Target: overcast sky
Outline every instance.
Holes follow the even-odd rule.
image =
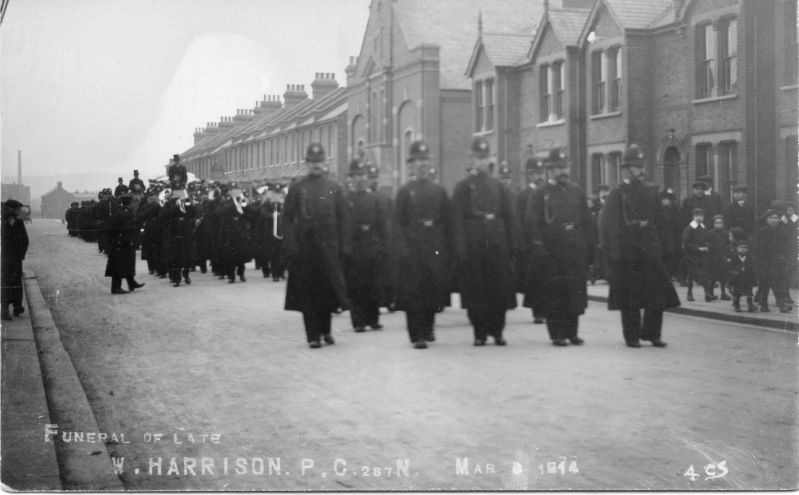
[[[344,72],[349,56],[358,54],[367,19],[370,0],[11,0],[0,31],[1,68],[2,170],[5,177],[16,175],[17,150],[23,150],[23,182],[26,176],[88,173],[122,175],[127,180],[137,168],[146,179],[161,173],[170,156],[192,146],[194,129],[223,115],[235,115],[236,108],[250,108],[265,94],[283,94],[287,84],[305,84],[309,90],[315,72],[333,72],[342,86],[347,82]],[[112,184],[85,184],[89,190]],[[34,197],[47,191],[32,191]]]

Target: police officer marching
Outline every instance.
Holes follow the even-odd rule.
[[[622,328],[626,346],[634,348],[641,348],[640,340],[648,340],[656,347],[666,347],[666,343],[660,339],[664,309],[680,306],[680,302],[667,269],[663,262],[662,250],[663,240],[669,234],[658,197],[657,187],[643,182],[645,171],[644,155],[637,145],[633,144],[625,151],[622,162],[625,178],[608,196],[600,227],[600,235],[609,272],[608,277],[610,288],[608,300],[608,309],[621,311]]]
[[[408,158],[410,181],[400,187],[395,200],[393,238],[397,277],[395,309],[405,311],[410,341],[416,349],[426,349],[428,342],[434,342],[435,314],[450,305],[449,272],[452,226],[452,214],[450,201],[444,188],[432,180],[435,170],[431,165],[429,145],[418,140],[411,143]]]
[[[579,316],[584,313],[587,306],[587,276],[589,260],[593,255],[595,244],[590,231],[591,219],[585,194],[579,187],[570,182],[569,169],[570,165],[565,151],[559,148],[553,148],[544,163],[548,175],[547,182],[533,192],[527,207],[525,230],[532,264],[540,270],[537,275],[542,286],[546,287],[543,296],[543,314],[552,343],[556,346],[581,345],[585,342],[578,335]]]
[[[453,197],[453,225],[455,253],[459,262],[460,278],[461,304],[467,311],[474,330],[474,346],[484,346],[488,336],[492,336],[497,346],[507,345],[503,335],[506,310],[516,308],[515,286],[511,268],[511,257],[519,248],[518,229],[509,191],[498,181],[488,175],[490,149],[487,140],[479,136],[473,140],[471,151],[471,165],[468,177],[456,185]]]
[[[388,234],[386,213],[379,201],[377,195],[369,190],[367,179],[367,168],[355,159],[350,163],[350,176],[354,189],[346,194],[353,226],[352,233],[352,256],[345,268],[346,281],[351,301],[350,313],[354,332],[364,332],[367,326],[377,331],[383,328],[379,322],[381,262],[385,259],[384,253],[388,246]]]
[[[351,255],[352,229],[349,209],[346,203],[345,190],[338,184],[325,176],[325,151],[320,143],[310,143],[306,152],[307,175],[300,179],[289,188],[284,207],[284,248],[289,261],[289,271],[286,291],[285,310],[302,312],[306,335],[310,348],[315,349],[321,347],[321,338],[328,344],[336,343],[331,334],[331,315],[338,309],[346,310],[350,308],[350,302],[344,277],[343,266]]]

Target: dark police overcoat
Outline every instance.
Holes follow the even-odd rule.
[[[284,239],[283,245],[290,264],[284,309],[303,312],[332,312],[338,308],[349,309],[350,303],[344,276],[342,258],[350,257],[352,240],[350,212],[346,203],[345,192],[339,184],[321,175],[309,174],[290,186],[284,205],[283,216]]]
[[[451,259],[452,219],[451,203],[444,188],[428,179],[410,181],[399,189],[394,206],[394,220],[393,233],[394,257],[396,264],[396,294],[395,309],[405,311],[418,312],[439,311],[450,305],[450,287],[449,271]]]
[[[531,197],[527,207],[525,231],[530,249],[529,268],[538,270],[536,274],[543,289],[543,317],[552,319],[582,314],[587,306],[587,279],[589,259],[595,246],[590,230],[591,218],[584,192],[574,184],[553,184],[548,182],[536,190]]]
[[[499,181],[482,172],[470,175],[456,185],[452,200],[453,214],[454,249],[458,260],[461,300],[461,307],[481,312],[511,309],[516,307],[515,285],[512,273],[511,253],[520,249],[517,222],[509,192]]]
[[[345,269],[347,287],[351,294],[372,294],[379,302],[380,292],[381,263],[384,259],[389,240],[386,213],[378,197],[375,193],[365,190],[348,192],[347,198],[352,224],[352,257]]]
[[[638,181],[629,181],[621,184],[612,190],[607,199],[600,227],[603,250],[609,271],[608,280],[610,286],[608,308],[612,310],[644,308],[658,310],[679,306],[680,302],[663,259],[662,239],[669,234],[667,225],[662,216],[662,206],[658,198],[657,188]]]
[[[108,257],[105,276],[110,277],[116,276],[123,278],[135,276],[136,258],[136,239],[138,226],[133,212],[123,207],[117,207],[106,223]]]

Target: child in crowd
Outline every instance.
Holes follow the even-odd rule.
[[[768,299],[769,292],[773,290],[776,302],[781,312],[786,313],[792,310],[783,277],[788,276],[788,242],[785,228],[780,228],[780,215],[775,209],[770,209],[765,213],[766,225],[757,230],[754,237],[754,264],[759,283],[758,292],[760,308],[761,312],[769,312]]]
[[[687,278],[687,285],[688,291],[686,299],[689,301],[695,301],[693,294],[693,283],[696,281],[698,285],[703,285],[705,290],[705,300],[709,302],[718,298],[712,294],[712,290],[707,286],[706,277],[706,268],[709,251],[708,238],[708,233],[704,225],[704,210],[701,208],[696,208],[692,210],[693,219],[683,232],[682,239],[683,251],[684,251],[688,269]]]
[[[708,277],[707,282],[707,286],[710,290],[711,295],[715,298],[714,291],[715,284],[718,282],[720,286],[720,295],[721,299],[727,301],[732,298],[726,293],[727,279],[727,270],[726,261],[729,254],[729,234],[725,227],[725,221],[724,216],[719,214],[714,216],[713,221],[713,227],[708,233],[708,242],[709,248],[707,270]]]
[[[745,297],[748,312],[753,312],[756,310],[753,300],[752,289],[756,284],[756,280],[751,256],[748,255],[748,241],[744,240],[738,240],[735,248],[735,252],[727,261],[729,279],[733,300],[733,306],[736,312],[741,312],[740,301],[740,297]]]

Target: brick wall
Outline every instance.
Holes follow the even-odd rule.
[[[441,122],[440,131],[441,141],[440,154],[436,155],[441,157],[439,170],[442,185],[452,194],[455,184],[465,176],[465,168],[469,161],[469,153],[472,135],[470,122],[472,117],[472,97],[470,91],[462,91],[449,90],[441,92]]]

